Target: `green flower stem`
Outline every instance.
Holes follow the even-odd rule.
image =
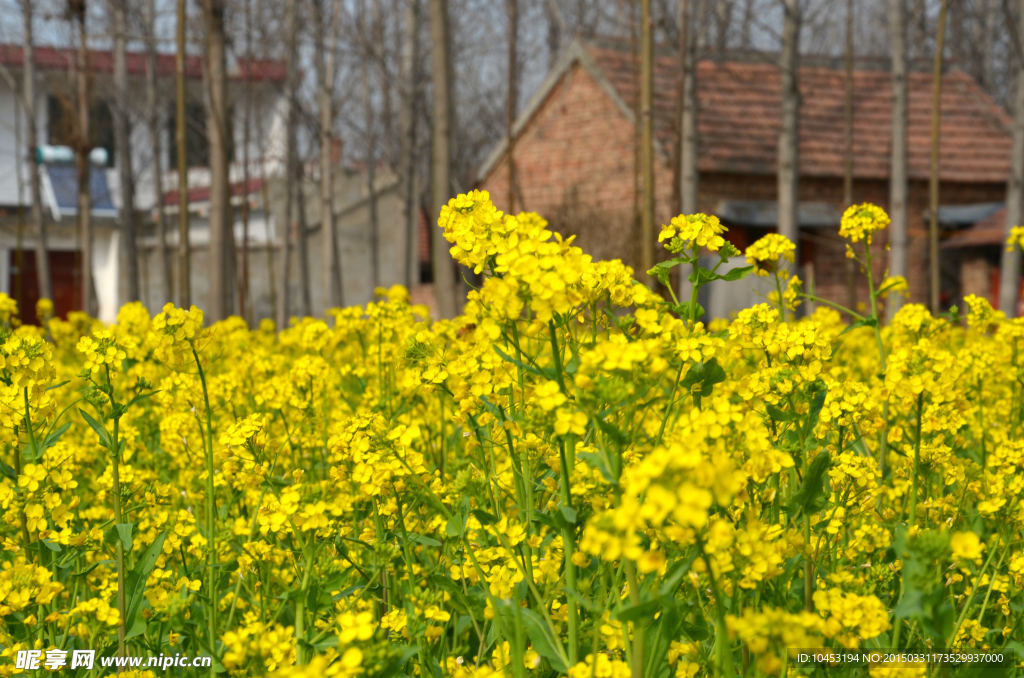
[[[125,657],[125,638],[126,626],[129,622],[126,617],[124,545],[119,533],[116,544],[118,592],[117,590],[117,603],[120,622],[118,626],[118,652],[120,657]],[[119,472],[119,415],[113,418],[113,434],[112,475],[114,502],[114,512],[115,532],[122,522],[121,499]]]
[[[574,536],[571,528],[567,525],[562,530],[566,580],[568,590],[567,594],[569,646],[568,650],[570,666],[574,666],[578,660],[578,648],[579,626],[578,606],[575,598],[577,590],[576,573],[576,567],[572,560],[575,550]],[[569,469],[564,441],[559,441],[561,473],[560,492],[562,506],[572,508]]]
[[[645,657],[644,653],[645,639],[645,623],[641,620],[634,623],[633,636],[633,647],[631,661],[631,678],[643,678],[645,673]],[[625,568],[629,590],[630,602],[633,607],[640,604],[641,600],[635,563],[627,559],[625,563]],[[626,630],[626,623],[622,629]]]
[[[917,404],[917,413],[916,432],[912,478],[912,483],[908,527],[912,527],[916,524],[918,493],[918,479],[920,468],[920,451],[922,434],[921,431],[922,425],[923,393],[918,395]]]
[[[728,638],[728,634],[725,621],[725,610],[713,571],[712,565],[704,549],[703,543],[698,540],[697,544],[701,557],[704,561],[709,578],[714,598],[716,615],[715,662],[715,678],[730,678],[734,677],[733,658]]]
[[[208,571],[208,593],[209,607],[207,618],[210,639],[209,645],[216,658],[216,639],[218,606],[217,585],[217,560],[214,512],[215,499],[212,418],[207,381],[200,359],[194,345],[190,345],[202,384],[205,409],[207,430],[204,439],[206,458],[206,528],[208,543],[207,567]],[[216,662],[211,662],[210,678],[216,677]]]

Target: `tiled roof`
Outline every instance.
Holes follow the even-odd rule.
[[[257,194],[262,188],[265,181],[261,178],[249,179],[248,186],[240,181],[229,184],[230,193],[232,197]],[[211,190],[210,185],[190,187],[188,191],[188,199],[190,205],[209,202]],[[164,193],[164,206],[177,206],[179,198],[179,194],[177,188]]]
[[[700,60],[697,69],[698,94],[699,168],[705,172],[775,174],[781,99],[780,70],[776,64],[750,60],[734,61]],[[942,76],[940,177],[942,181],[1005,182],[1009,169],[1010,117],[969,75],[955,69]],[[806,65],[800,68],[801,113],[800,122],[800,172],[806,176],[843,176],[844,142],[845,71],[840,68]],[[854,173],[857,178],[884,179],[889,176],[892,103],[891,72],[875,67],[854,71]],[[931,73],[909,72],[908,77],[908,125],[909,173],[911,180],[929,177],[932,83]],[[674,142],[678,62],[674,56],[660,54],[656,57],[654,99],[656,135],[667,152]],[[623,102],[635,106],[637,67],[627,48],[606,41],[586,46],[602,75],[609,81]]]
[[[235,68],[229,70],[229,79],[236,80],[283,82],[286,76],[285,64],[280,60],[239,58],[234,61]],[[34,54],[37,68],[44,70],[56,70],[65,71],[74,67],[77,59],[77,50],[45,46],[36,46]],[[113,73],[113,53],[108,50],[89,50],[89,65],[92,72]],[[0,64],[17,69],[23,65],[23,50],[20,44],[0,44]],[[131,51],[126,54],[127,69],[130,75],[143,76],[146,71],[147,55],[143,52]],[[157,74],[168,78],[176,73],[176,54],[157,53]],[[187,55],[185,61],[186,78],[202,79],[202,57],[195,55]]]
[[[1005,233],[1006,209],[1004,208],[993,213],[983,220],[966,229],[957,232],[942,242],[941,247],[945,249],[956,249],[969,247],[1002,246],[1006,238]]]

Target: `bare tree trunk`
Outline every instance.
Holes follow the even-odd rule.
[[[296,33],[297,35],[296,0],[288,0],[286,10],[287,38],[288,42],[286,64],[286,115],[285,119],[286,139],[285,180],[285,201],[281,265],[279,305],[278,327],[283,330],[291,315],[290,275],[291,271],[291,243],[294,223],[293,218],[294,205],[296,197],[296,130],[295,97],[297,76]]]
[[[908,243],[907,220],[908,173],[907,112],[907,67],[905,13],[904,0],[890,0],[890,36],[892,68],[893,107],[890,182],[890,205],[891,233],[889,261],[889,273],[894,276],[906,276],[908,271]],[[890,295],[887,305],[887,314],[890,321],[901,304],[901,296]]]
[[[180,307],[187,308],[191,305],[190,256],[187,140],[186,131],[185,67],[186,31],[186,0],[177,0],[177,16],[176,93],[176,137],[178,184],[178,233],[179,237],[178,250],[178,303]]]
[[[931,121],[931,154],[929,192],[930,204],[929,235],[929,255],[930,307],[934,316],[940,312],[940,268],[938,243],[939,237],[938,213],[939,205],[939,155],[942,64],[945,28],[948,0],[941,0],[934,59],[932,112]]]
[[[92,271],[92,242],[90,184],[90,140],[89,117],[90,108],[89,75],[90,71],[87,44],[86,19],[86,2],[82,0],[75,5],[79,34],[78,57],[76,62],[77,108],[78,117],[76,141],[76,164],[78,191],[78,228],[81,247],[81,309],[92,316],[96,315]]]
[[[137,225],[134,195],[134,180],[131,163],[131,140],[127,60],[127,15],[126,0],[111,0],[110,5],[114,26],[114,74],[115,102],[113,118],[121,198],[120,221],[122,239],[121,248],[121,260],[125,267],[125,289],[126,301],[139,301],[139,268],[137,238]]]
[[[548,0],[546,4],[547,24],[546,40],[548,52],[548,70],[551,71],[554,67],[561,50],[561,38],[564,28],[564,21],[557,0]]]
[[[745,5],[743,18],[741,26],[741,48],[745,51],[751,49],[751,26],[753,22],[754,14],[754,4],[755,0],[746,0]]]
[[[42,214],[42,200],[37,151],[38,142],[36,117],[33,6],[32,0],[23,0],[22,5],[24,21],[23,56],[23,105],[25,109],[27,125],[27,148],[30,160],[30,173],[29,182],[32,202],[30,216],[37,237],[36,244],[36,261],[39,293],[41,298],[53,299],[52,281],[49,264],[47,231]]]
[[[799,181],[799,114],[800,106],[799,83],[799,60],[800,0],[784,0],[785,13],[781,61],[780,65],[782,90],[781,97],[781,125],[778,148],[778,232],[791,240],[797,246],[796,261],[799,268],[800,237],[798,219]]]
[[[252,73],[247,73],[244,82],[243,138],[242,143],[243,154],[242,169],[242,181],[243,185],[241,206],[242,228],[241,262],[239,276],[239,299],[241,315],[251,327],[255,319],[251,301],[249,267],[250,241],[250,159],[252,100]],[[245,0],[244,10],[245,38],[245,55],[251,65],[253,36],[252,17],[252,9],[250,0]]]
[[[731,0],[717,0],[716,5],[716,27],[717,31],[716,40],[716,50],[720,56],[725,52],[728,46],[728,33],[731,22],[732,4]]]
[[[419,281],[418,260],[418,216],[415,174],[416,170],[416,87],[417,81],[418,35],[417,26],[419,19],[418,0],[405,0],[405,12],[401,59],[401,74],[402,90],[400,163],[402,176],[403,216],[405,227],[405,280],[407,288],[411,290]]]
[[[853,63],[854,39],[853,0],[847,0],[845,68],[844,136],[845,145],[844,162],[844,208],[854,204],[853,191]],[[856,264],[853,259],[846,259],[847,287],[847,308],[856,309],[857,297]]]
[[[156,16],[155,0],[147,0],[145,27],[147,46],[146,75],[146,117],[153,157],[153,176],[155,200],[157,246],[159,263],[162,279],[160,288],[161,305],[173,300],[171,264],[166,239],[166,222],[163,196],[164,186],[162,140],[160,130],[160,117],[158,108],[157,85]]]
[[[641,234],[641,273],[639,279],[649,285],[653,285],[653,278],[647,273],[654,265],[654,220],[655,216],[654,183],[653,97],[654,76],[653,71],[653,22],[651,12],[650,0],[641,0],[641,133],[642,191]]]
[[[1010,174],[1007,185],[1006,212],[1006,232],[1004,240],[1009,237],[1010,229],[1021,224],[1024,204],[1024,61],[1019,52],[1015,54],[1017,61],[1017,77],[1012,142]],[[1021,255],[1018,246],[1002,252],[1000,279],[999,308],[1009,317],[1016,317],[1020,282]],[[1024,36],[1024,0],[1018,0],[1020,27],[1018,35]]]
[[[438,216],[442,205],[446,204],[451,191],[451,143],[450,132],[452,112],[451,107],[451,70],[449,61],[448,26],[449,20],[446,0],[430,0],[429,8],[432,45],[432,65],[434,96],[433,107],[434,111],[432,149],[432,206],[434,219]],[[449,252],[450,247],[440,227],[431,223],[432,241],[432,263],[435,299],[439,316],[443,318],[453,318],[456,313],[455,282],[454,269]]]
[[[914,0],[914,5],[912,17],[913,31],[913,58],[920,59],[925,56],[925,47],[927,36],[927,0]]]
[[[367,20],[367,14],[363,4],[361,14],[363,22],[362,31],[365,43],[368,47],[368,52],[362,61],[362,91],[366,131],[367,182],[369,205],[369,232],[371,277],[371,288],[376,288],[380,283],[379,269],[380,265],[380,254],[379,250],[380,230],[376,184],[377,149],[376,124],[377,117],[374,110],[371,90],[369,62],[376,56],[373,35],[376,29]],[[381,87],[386,87],[386,83],[381,83]]]
[[[980,40],[981,78],[982,84],[985,89],[991,92],[993,85],[993,70],[992,47],[995,37],[998,0],[983,0],[984,13],[981,22],[983,26],[983,34]]]
[[[318,97],[320,121],[320,202],[321,230],[323,234],[321,270],[325,309],[341,305],[340,273],[336,253],[333,207],[333,167],[332,154],[334,113],[333,109],[334,69],[335,60],[334,51],[342,8],[340,0],[333,0],[333,12],[331,16],[332,37],[331,50],[327,49],[325,32],[327,22],[323,14],[325,0],[316,0],[315,4],[318,14],[315,21],[315,55],[318,78]]]
[[[697,82],[697,47],[694,20],[694,0],[681,0],[681,20],[682,33],[685,37],[680,46],[681,69],[683,73],[682,101],[681,110],[682,114],[681,125],[682,134],[681,163],[681,180],[680,193],[682,214],[699,213],[699,173],[698,162],[699,154]]]
[[[694,0],[679,0],[679,27],[680,33],[679,56],[679,71],[681,80],[678,95],[679,127],[676,175],[676,190],[679,196],[678,211],[682,214],[699,213],[699,173],[698,164],[699,138],[697,132],[698,104],[697,96],[696,45]],[[679,284],[679,299],[690,300],[693,284],[686,273],[680,271]]]
[[[233,271],[233,237],[229,211],[228,158],[226,76],[225,0],[204,0],[207,30],[206,61],[208,88],[207,128],[209,144],[211,183],[210,187],[209,244],[210,296],[208,307],[210,319],[214,322],[227,318],[233,311],[234,303],[235,277]]]
[[[508,167],[508,182],[507,211],[510,215],[515,213],[516,168],[515,164],[514,153],[516,139],[514,130],[516,112],[518,104],[518,57],[517,50],[519,17],[518,12],[518,0],[506,0],[509,25],[508,30],[508,76],[507,109],[507,131],[508,147],[507,151]]]

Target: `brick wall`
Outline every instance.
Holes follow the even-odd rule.
[[[542,213],[560,233],[577,235],[577,243],[596,259],[619,258],[636,268],[639,260],[639,228],[637,224],[637,195],[636,128],[602,87],[577,64],[548,95],[518,139],[515,148],[517,182],[515,211],[526,210]],[[812,259],[816,290],[820,296],[847,303],[847,259],[836,229],[815,229],[805,232],[801,245]],[[908,280],[913,302],[928,301],[927,228],[928,183],[911,182],[908,209],[909,252]],[[776,180],[773,174],[750,175],[702,173],[700,180],[700,210],[711,214],[722,200],[776,200]],[[945,205],[998,201],[1005,199],[1005,184],[942,184],[941,203]],[[831,203],[840,212],[845,209],[841,177],[803,178],[800,187],[800,200]],[[655,160],[656,226],[671,219],[672,175],[669,158],[659,153]],[[502,159],[481,183],[499,208],[508,207],[508,162]],[[888,181],[866,180],[854,183],[854,200],[888,206]],[[888,239],[888,232],[874,242],[875,276],[880,279],[888,265],[885,250]],[[858,301],[867,301],[867,283],[858,275]],[[948,267],[955,278],[960,264],[951,260]]]

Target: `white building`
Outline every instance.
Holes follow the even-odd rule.
[[[268,179],[281,174],[284,144],[283,105],[284,64],[271,60],[230,60],[228,94],[232,143],[230,179],[233,203],[250,200],[249,243],[252,249],[265,249],[275,241],[273,225],[265,219],[260,198]],[[34,234],[28,216],[31,197],[29,174],[34,168],[27,149],[27,120],[19,102],[23,72],[23,53],[20,45],[0,45],[0,65],[6,73],[0,80],[0,290],[18,299],[23,317],[30,320],[38,293],[35,273]],[[141,293],[152,310],[166,302],[158,292],[163,276],[156,252],[155,218],[159,199],[164,201],[168,247],[177,248],[177,179],[174,131],[175,55],[159,54],[157,65],[160,124],[164,186],[156,190],[152,141],[144,119],[146,54],[133,52],[128,55],[131,101],[132,160],[139,231]],[[111,322],[124,300],[118,221],[121,195],[110,110],[113,102],[112,53],[93,49],[89,54],[94,107],[90,117],[92,143],[108,150],[108,166],[95,168],[91,178],[93,198],[93,274],[100,319]],[[74,194],[77,178],[73,165],[40,166],[56,311],[60,314],[79,308],[76,279],[81,279],[75,255],[79,251]],[[205,109],[201,57],[191,55],[186,59],[189,184],[191,227],[193,304],[203,305],[206,291],[205,250],[209,235],[204,212],[209,198],[209,171],[206,165]],[[61,48],[36,47],[36,127],[40,145],[68,144],[69,116],[73,115],[75,51]],[[236,208],[236,242],[242,242],[241,210]],[[244,159],[248,158],[249,184],[244,184]]]

